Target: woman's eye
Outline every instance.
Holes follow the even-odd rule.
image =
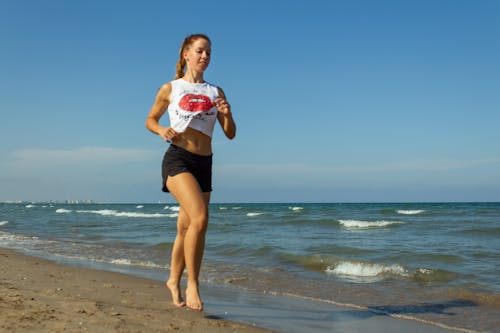
[[[209,51],[199,50],[195,51],[199,54],[203,54],[201,53],[206,52],[206,54],[210,56],[211,54],[211,52]]]

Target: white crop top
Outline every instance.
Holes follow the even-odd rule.
[[[168,107],[168,111],[170,122],[170,126],[177,132],[182,133],[189,127],[199,131],[208,136],[212,137],[215,121],[217,117],[217,108],[213,105],[213,101],[219,96],[218,88],[210,83],[191,83],[181,78],[170,82],[172,87],[170,98],[170,103]]]

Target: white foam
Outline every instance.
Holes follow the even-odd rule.
[[[15,234],[0,231],[0,244],[10,247],[26,249],[33,244],[50,244],[55,242],[53,241],[49,241],[47,240],[43,241],[39,239],[39,238],[35,236],[31,236]]]
[[[0,226],[3,226],[9,223],[8,221],[1,221],[0,224]]]
[[[176,217],[179,215],[176,213],[169,214],[151,213],[126,212],[115,211],[117,210],[102,209],[104,210],[77,210],[76,213],[83,213],[96,214],[104,216],[126,217],[135,218],[151,218],[172,217]]]
[[[141,205],[137,205],[136,208],[139,209],[143,208],[145,206]]]
[[[409,215],[413,215],[420,214],[425,212],[425,210],[398,210],[396,211],[398,214]]]
[[[370,282],[375,281],[381,279],[383,274],[390,274],[404,276],[408,276],[408,272],[403,266],[396,264],[389,265],[369,263],[345,261],[340,263],[334,267],[329,267],[324,271],[329,274],[333,274],[350,278],[366,282]]]
[[[110,261],[110,263],[120,265],[130,265],[131,263],[132,262],[128,259],[114,259]]]
[[[264,214],[265,213],[257,212],[249,212],[251,213],[247,213],[246,216],[251,217],[259,216]]]
[[[64,208],[60,208],[56,210],[56,213],[71,213],[72,211],[73,210],[62,209]]]
[[[28,208],[32,208],[36,207],[36,205],[30,204],[29,204],[24,207]]]
[[[110,261],[110,263],[115,265],[132,266],[137,266],[151,268],[165,268],[165,266],[160,265],[150,261],[144,261],[146,262],[140,261],[133,261],[129,259],[114,259]]]
[[[419,268],[417,271],[418,273],[428,275],[432,274],[435,272],[431,269],[423,268]]]
[[[397,224],[404,224],[404,222],[396,221],[387,221],[383,220],[379,221],[369,221],[349,220],[339,220],[339,223],[344,227],[350,229],[359,229],[376,228],[380,228],[389,226]]]
[[[303,207],[300,207],[297,206],[293,207],[288,207],[290,210],[295,211],[299,211],[303,210]]]
[[[179,206],[175,206],[168,208],[173,211],[177,212],[181,209],[180,208]]]

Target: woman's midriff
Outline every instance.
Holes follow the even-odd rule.
[[[179,134],[179,136],[173,142],[175,145],[195,154],[204,156],[208,156],[212,155],[211,138],[208,136],[198,131],[188,127],[185,132]]]

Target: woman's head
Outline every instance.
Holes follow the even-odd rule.
[[[208,65],[210,60],[211,44],[209,37],[203,34],[193,34],[186,37],[183,42],[180,49],[179,54],[179,59],[176,65],[176,72],[175,79],[181,78],[185,75],[186,65],[192,66],[200,70],[205,70]]]

